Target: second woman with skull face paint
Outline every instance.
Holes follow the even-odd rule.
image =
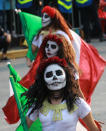
[[[78,84],[75,79],[74,73],[73,66],[69,67],[66,62],[65,59],[61,59],[57,57],[51,57],[53,58],[46,59],[42,61],[38,69],[36,81],[32,87],[26,93],[22,94],[25,95],[27,99],[27,102],[26,107],[30,108],[30,109],[27,114],[27,121],[29,128],[33,121],[35,121],[38,116],[42,124],[43,131],[61,131],[59,130],[66,131],[64,130],[71,131],[76,131],[76,127],[79,117],[83,119],[87,125],[90,130],[91,131],[99,131],[98,127],[96,125],[92,116],[90,107],[87,104],[84,100],[78,97],[77,93],[73,93],[74,88],[78,88]]]

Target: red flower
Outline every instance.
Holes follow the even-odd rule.
[[[61,66],[66,67],[67,65],[67,63],[65,59],[64,58],[62,59],[58,58],[60,57],[55,56],[47,59],[44,59],[42,60],[38,69],[38,73],[40,73],[49,65],[54,63],[55,64],[59,64]]]
[[[46,13],[52,18],[54,18],[55,14],[55,9],[49,6],[45,6],[42,10],[42,14],[45,13]]]
[[[56,42],[58,45],[62,43],[62,41],[59,37],[54,34],[50,34],[48,35],[44,38],[44,39],[42,44],[46,45],[47,41],[50,41],[48,40]]]

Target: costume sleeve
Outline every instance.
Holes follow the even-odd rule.
[[[42,40],[43,36],[41,35],[39,35],[39,37],[36,41],[36,35],[34,38],[32,42],[32,44],[38,47],[39,49],[42,43]]]
[[[26,115],[30,120],[35,121],[37,118],[38,117],[38,111],[36,110],[33,113],[30,114],[31,110],[32,110],[32,107],[28,111]],[[30,114],[30,115],[29,114]]]
[[[80,100],[76,103],[78,103],[79,111],[79,117],[82,119],[88,115],[91,110],[90,106],[83,100],[85,99],[80,98]]]

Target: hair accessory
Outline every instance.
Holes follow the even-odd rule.
[[[54,18],[55,14],[55,9],[49,6],[45,6],[42,10],[42,14],[45,13],[46,13],[52,18]]]
[[[53,34],[49,33],[51,34],[49,34],[46,36],[45,37],[42,44],[46,45],[47,41],[50,41],[48,40],[56,42],[58,45],[62,43],[62,41],[57,35]]]
[[[41,61],[40,65],[38,69],[38,72],[41,73],[48,65],[53,64],[59,64],[61,66],[66,67],[67,65],[67,63],[65,59],[64,58],[62,59],[58,58],[60,57],[54,56],[56,57],[52,57],[47,59],[42,60],[42,63]]]

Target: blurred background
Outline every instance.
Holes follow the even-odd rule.
[[[50,5],[55,7],[58,8],[65,18],[66,20],[76,32],[80,34],[83,38],[87,36],[84,36],[83,28],[83,24],[82,20],[81,13],[80,9],[78,8],[76,4],[76,0],[70,0],[71,7],[69,11],[69,9],[68,5],[66,9],[65,3],[63,3],[62,9],[60,8],[59,0],[25,0],[0,0],[0,25],[5,31],[10,33],[12,36],[12,41],[10,47],[14,46],[18,46],[22,45],[23,40],[24,36],[22,31],[20,19],[18,14],[16,14],[14,10],[16,9],[20,9],[25,12],[26,12],[40,16],[41,16],[41,9],[46,5]],[[106,18],[102,19],[98,12],[98,16],[101,23],[101,27],[103,32],[104,37],[106,33]],[[98,31],[95,30],[95,25],[94,21],[93,22],[90,26],[91,30],[91,36],[92,38],[96,38],[98,35]],[[97,12],[100,9],[101,5],[101,1],[104,1],[102,0],[93,0],[95,1],[94,5],[95,4],[97,8]],[[106,9],[106,3],[105,1],[105,6],[102,7],[102,8],[105,13]],[[62,2],[66,1],[64,0],[60,0]],[[18,38],[18,42],[17,40]],[[68,8],[68,11],[67,9]]]

